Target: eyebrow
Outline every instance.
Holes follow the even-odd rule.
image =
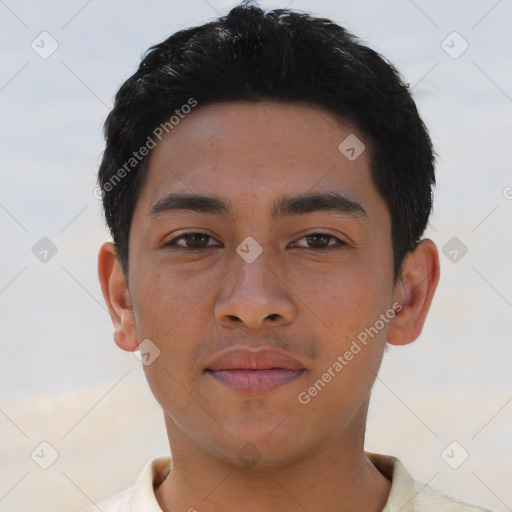
[[[368,215],[364,208],[358,203],[338,193],[331,192],[314,194],[306,194],[295,196],[284,196],[275,201],[271,213],[273,219],[279,219],[287,216],[321,212],[331,212],[368,220]],[[169,193],[155,203],[149,211],[149,217],[153,218],[162,214],[181,210],[185,210],[205,214],[216,215],[227,218],[234,219],[234,210],[231,203],[217,197],[187,193]]]

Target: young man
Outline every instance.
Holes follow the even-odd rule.
[[[114,340],[124,351],[140,350],[151,391],[163,409],[172,456],[150,461],[134,487],[99,505],[102,511],[206,511],[313,511],[317,512],[438,511],[480,510],[412,479],[397,458],[364,452],[365,425],[370,394],[387,343],[403,346],[419,337],[439,278],[438,252],[432,241],[421,238],[431,211],[434,162],[431,141],[405,85],[392,65],[333,22],[288,10],[263,11],[256,6],[244,3],[213,23],[178,32],[148,52],[136,73],[122,85],[105,126],[106,148],[99,174],[106,217],[114,242],[102,245],[99,256],[99,278],[114,326]]]

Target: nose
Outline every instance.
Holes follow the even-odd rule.
[[[272,264],[264,249],[261,255],[249,264],[236,254],[233,256],[232,269],[222,282],[222,287],[215,305],[215,316],[218,322],[228,328],[239,327],[243,324],[250,329],[260,329],[275,325],[287,325],[293,322],[297,311],[296,305],[292,299],[293,293],[284,281],[284,274],[276,263]]]

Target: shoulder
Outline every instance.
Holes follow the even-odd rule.
[[[112,497],[97,504],[93,505],[82,511],[83,512],[95,512],[99,509],[103,512],[127,512],[132,509],[131,505],[133,500],[133,487],[126,490],[117,494]]]
[[[366,452],[368,457],[377,469],[392,482],[388,500],[383,512],[479,512],[492,512],[488,509],[476,506],[457,499],[434,487],[414,479],[399,460],[395,457]]]
[[[171,463],[170,457],[164,456],[149,461],[143,470],[134,486],[127,489],[109,498],[82,511],[83,512],[97,512],[98,509],[104,512],[161,512],[153,490],[163,481],[170,471]]]
[[[415,500],[416,509],[420,512],[429,512],[440,511],[447,512],[492,512],[488,509],[484,508],[467,503],[449,495],[441,490],[434,487],[415,480],[413,480],[413,485],[417,493]]]

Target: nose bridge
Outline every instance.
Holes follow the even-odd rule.
[[[294,306],[284,285],[280,282],[278,264],[272,256],[271,250],[263,247],[251,237],[247,237],[237,248],[230,262],[231,269],[222,286],[222,290],[217,300],[215,313],[218,320],[224,323],[243,321],[246,325],[252,328],[260,327],[264,321],[279,320],[281,324],[291,321],[294,310]]]
[[[243,298],[244,296],[251,297],[253,301],[261,303],[268,300],[268,295],[275,293],[275,287],[272,282],[275,277],[272,269],[271,252],[268,247],[263,248],[256,240],[251,237],[247,237],[237,248],[231,263],[234,268],[234,285],[232,292]]]

